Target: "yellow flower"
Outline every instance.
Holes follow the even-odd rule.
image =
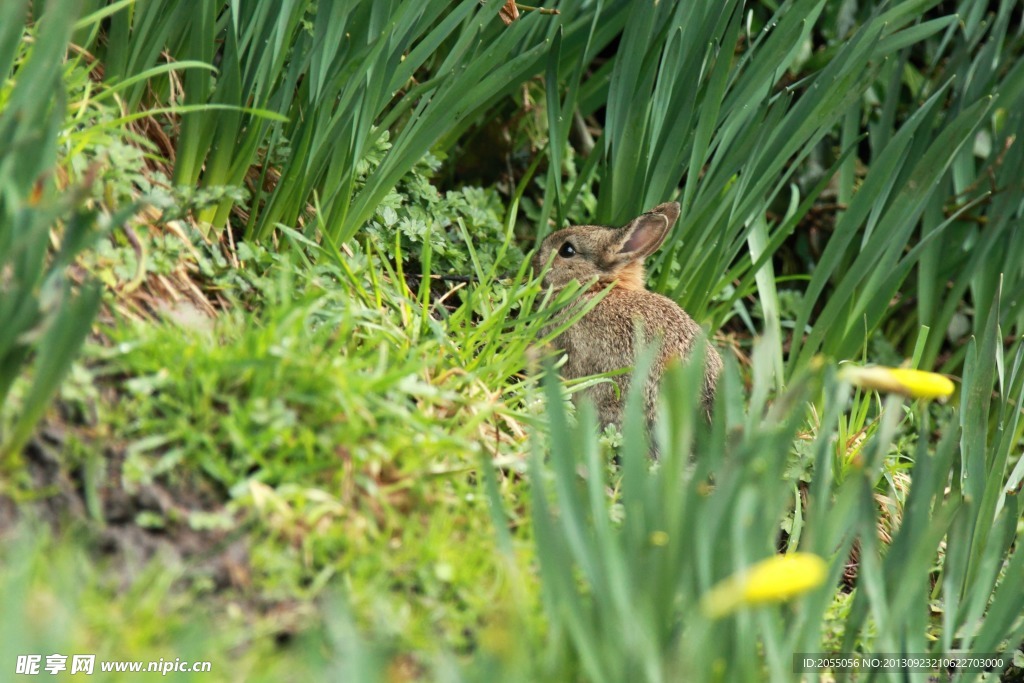
[[[664,531],[658,530],[651,533],[650,538],[650,543],[655,546],[661,547],[667,545],[669,541],[669,535]]]
[[[810,553],[794,552],[787,555],[778,555],[762,561],[716,584],[701,600],[701,610],[708,618],[719,618],[733,612],[742,606],[784,601],[816,588],[824,582],[827,572],[827,563],[820,557]]]
[[[937,399],[944,400],[954,392],[954,383],[945,376],[935,373],[917,370],[879,366],[866,367],[847,365],[839,373],[840,378],[862,388],[895,393],[914,398]]]

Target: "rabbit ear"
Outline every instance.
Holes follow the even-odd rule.
[[[673,202],[660,205],[630,222],[623,230],[625,234],[625,238],[618,251],[618,258],[624,260],[638,260],[643,259],[656,251],[662,244],[669,230],[679,215],[680,209],[679,204]]]

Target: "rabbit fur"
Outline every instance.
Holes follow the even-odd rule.
[[[636,218],[622,228],[595,226],[573,226],[558,231],[545,238],[533,261],[534,272],[544,271],[543,284],[557,290],[574,281],[584,284],[594,282],[576,303],[581,304],[611,286],[606,296],[578,321],[553,341],[567,356],[562,372],[563,378],[572,379],[634,367],[639,350],[647,343],[657,343],[658,350],[644,387],[644,403],[648,426],[654,423],[659,382],[667,363],[676,358],[687,359],[703,330],[682,308],[669,298],[646,290],[643,261],[660,247],[680,213],[679,203],[671,202],[662,204]],[[615,376],[612,383],[602,382],[582,392],[595,403],[602,426],[611,423],[621,428],[623,406],[632,376],[628,373]],[[704,360],[705,370],[700,396],[705,411],[710,415],[716,382],[723,363],[718,352],[708,343]]]

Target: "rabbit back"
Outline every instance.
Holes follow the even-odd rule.
[[[555,343],[565,351],[567,358],[562,371],[564,378],[571,379],[634,368],[640,350],[647,344],[657,344],[657,353],[648,376],[644,381],[644,408],[648,423],[654,422],[659,382],[666,366],[672,359],[689,359],[701,332],[700,326],[671,299],[649,291],[614,287],[598,304],[558,338]],[[611,382],[603,382],[581,392],[595,402],[602,425],[610,423],[621,426],[623,406],[630,386],[631,374],[617,374]],[[715,385],[722,363],[717,351],[709,345],[705,357],[705,372],[700,394],[704,410],[710,411]]]

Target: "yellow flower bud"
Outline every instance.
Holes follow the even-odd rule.
[[[736,611],[739,607],[784,601],[814,589],[823,583],[827,574],[827,563],[820,557],[810,553],[795,552],[787,555],[778,555],[762,561],[716,584],[701,600],[701,610],[708,618],[719,618]]]
[[[669,535],[664,531],[658,530],[651,533],[650,538],[650,543],[655,546],[662,547],[667,545],[669,541]]]
[[[847,365],[839,373],[840,378],[859,387],[881,391],[895,393],[914,398],[937,399],[944,400],[952,394],[955,388],[953,382],[943,375],[926,371],[878,366],[867,367]]]

